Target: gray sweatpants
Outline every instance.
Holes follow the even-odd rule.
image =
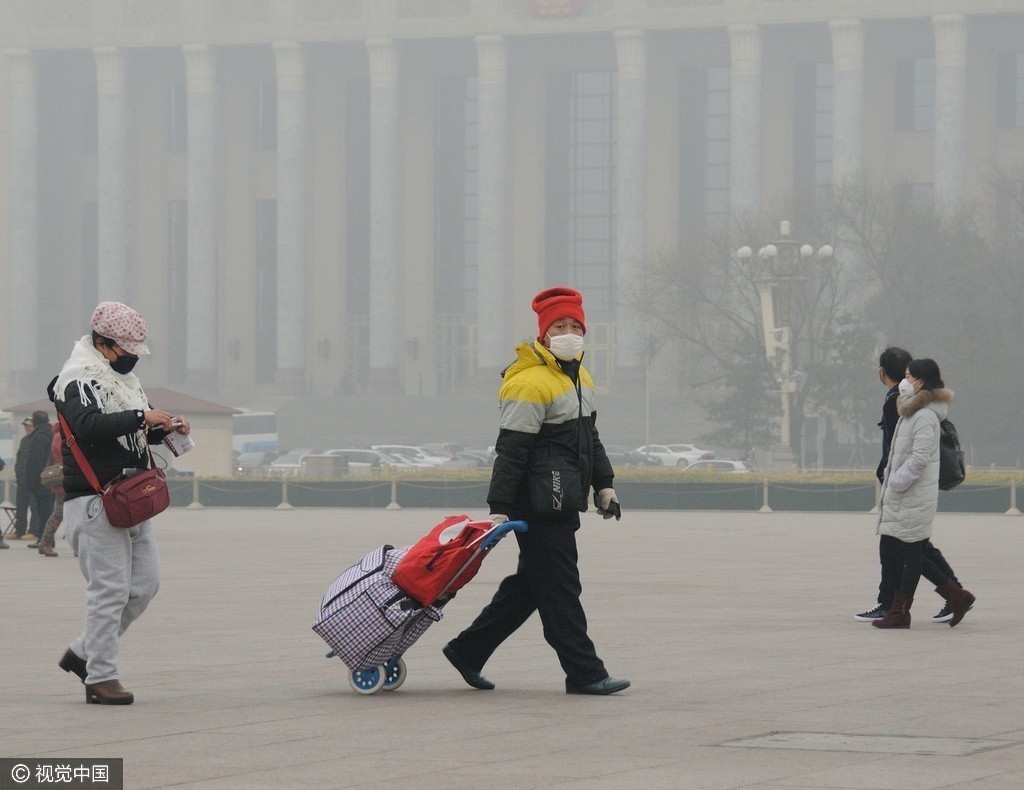
[[[99,495],[73,498],[64,504],[64,521],[67,538],[78,557],[81,570],[86,581],[86,603],[85,626],[82,634],[70,645],[73,652],[87,661],[87,683],[92,684],[118,678],[119,639],[132,622],[140,616],[159,588],[159,560],[151,521],[147,521],[129,529],[112,527],[108,522]]]

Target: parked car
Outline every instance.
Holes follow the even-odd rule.
[[[239,476],[259,476],[266,472],[269,465],[278,454],[276,451],[251,451],[240,453],[235,459],[234,473]]]
[[[696,471],[732,473],[749,473],[751,470],[747,467],[743,461],[727,459],[706,459],[696,461],[685,469],[688,471]]]
[[[662,466],[663,464],[661,459],[651,454],[629,449],[623,446],[605,444],[604,447],[607,455],[613,467],[626,466]]]
[[[447,456],[436,455],[428,452],[422,447],[402,445],[372,445],[371,449],[379,451],[393,456],[397,456],[407,460],[415,465],[420,465],[439,466],[448,460]]]
[[[313,450],[307,448],[305,449],[297,449],[287,452],[275,459],[266,467],[268,475],[278,477],[293,477],[303,475],[304,468],[303,461],[306,455],[312,454]]]
[[[325,454],[339,456],[346,458],[349,471],[354,473],[390,470],[395,471],[414,471],[425,467],[415,465],[411,461],[371,448],[338,448],[325,451]]]
[[[666,445],[655,444],[640,446],[636,451],[652,455],[661,459],[664,466],[671,466],[686,467],[698,460],[705,460],[714,458],[714,453],[696,447],[690,444],[677,443]]]
[[[451,458],[448,458],[439,468],[444,469],[479,468],[488,467],[492,465],[492,461],[483,455],[466,451],[454,453]]]

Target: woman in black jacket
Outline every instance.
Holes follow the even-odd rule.
[[[493,651],[537,610],[540,616],[546,641],[555,649],[565,674],[566,693],[605,695],[628,688],[629,680],[610,678],[587,633],[587,621],[580,599],[581,590],[575,534],[580,525],[579,513],[586,511],[589,492],[593,486],[598,511],[607,519],[621,514],[613,485],[614,474],[597,432],[593,382],[581,363],[586,322],[580,294],[570,288],[551,288],[536,295],[532,307],[538,315],[539,339],[516,347],[517,360],[504,371],[500,395],[500,428],[488,499],[493,523],[499,524],[511,518],[528,522],[529,530],[516,535],[520,550],[517,572],[502,581],[492,600],[471,625],[443,648],[443,652],[469,685],[479,689],[493,689],[495,685],[479,673]]]
[[[146,322],[135,310],[118,302],[102,302],[93,313],[91,335],[85,335],[76,343],[60,374],[49,385],[50,396],[102,487],[123,474],[149,467],[148,444],[160,443],[170,430],[189,433],[188,421],[151,407],[133,370],[141,355],[148,355]],[[85,628],[60,659],[59,667],[80,677],[86,688],[86,702],[119,705],[131,704],[135,697],[120,684],[118,667],[120,636],[142,613],[159,588],[160,569],[152,523],[148,520],[130,528],[113,527],[107,519],[102,502],[65,441],[63,451],[65,503],[64,519],[67,535],[87,583]]]

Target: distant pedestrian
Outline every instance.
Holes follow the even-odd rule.
[[[940,420],[946,417],[954,393],[945,387],[939,368],[933,359],[912,360],[907,366],[904,379],[898,385],[897,409],[899,417],[893,437],[882,486],[878,534],[898,538],[902,561],[901,579],[890,608],[883,618],[871,621],[877,628],[909,628],[911,621],[910,609],[922,574],[936,586],[936,590],[951,606],[953,617],[948,621],[951,627],[957,625],[974,604],[975,596],[960,587],[924,555],[924,547],[931,534],[938,498]]]
[[[42,410],[37,410],[23,423],[27,433],[19,445],[16,466],[18,488],[16,500],[16,536],[21,539],[32,537],[36,541],[29,548],[37,548],[46,522],[53,508],[53,495],[49,488],[41,483],[40,476],[43,470],[49,463],[52,432],[48,414]]]
[[[51,514],[46,523],[43,534],[38,546],[39,554],[46,557],[59,557],[55,549],[55,534],[63,519],[64,488],[59,484],[50,487],[53,494],[53,506]],[[62,450],[63,440],[62,432],[58,423],[51,442],[51,464],[63,464]]]
[[[882,453],[876,472],[877,479],[882,483],[888,461],[891,443],[899,417],[897,406],[899,385],[912,358],[908,351],[899,347],[888,347],[880,354],[878,376],[880,381],[887,389],[882,411],[882,418],[878,425],[882,431]],[[881,568],[881,579],[875,607],[854,616],[856,620],[868,622],[883,618],[891,607],[902,576],[903,560],[900,541],[891,535],[881,534],[879,538],[879,557]],[[961,586],[954,572],[939,549],[928,539],[924,545],[924,556],[929,560],[945,575]],[[942,609],[930,619],[935,623],[947,622],[953,618],[952,606],[947,601]]]

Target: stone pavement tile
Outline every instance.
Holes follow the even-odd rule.
[[[611,673],[632,679],[633,688],[608,698],[567,697],[557,662],[534,617],[497,652],[484,670],[499,689],[484,693],[468,688],[439,653],[442,645],[472,620],[516,561],[514,538],[495,548],[478,574],[406,656],[410,677],[398,691],[363,697],[350,691],[341,661],[325,659],[326,645],[309,629],[321,595],[335,575],[377,545],[413,543],[445,514],[423,511],[172,509],[157,520],[163,575],[162,591],[122,641],[122,677],[139,701],[126,709],[84,705],[81,683],[57,669],[55,662],[81,626],[83,581],[66,542],[59,543],[60,559],[44,561],[33,552],[0,556],[0,597],[5,637],[0,643],[0,742],[4,756],[65,755],[125,757],[126,787],[327,787],[508,788],[553,786],[586,788],[851,787],[1018,787],[1024,768],[1024,746],[956,758],[726,747],[727,741],[776,731],[1023,740],[1019,718],[1024,690],[1019,653],[1019,572],[1024,556],[1020,518],[947,514],[936,519],[936,542],[980,601],[957,629],[928,622],[942,602],[922,583],[911,630],[884,633],[851,619],[877,589],[877,543],[870,514],[629,513],[616,525],[588,515],[579,534],[584,597],[592,636]]]

